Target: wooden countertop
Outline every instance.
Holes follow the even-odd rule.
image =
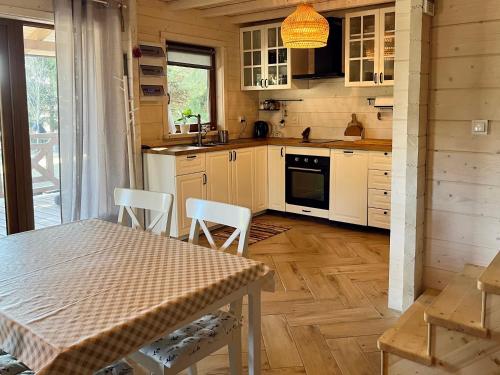
[[[263,139],[249,138],[247,139],[241,139],[230,141],[229,143],[206,147],[198,147],[191,145],[169,145],[147,149],[143,149],[143,153],[147,153],[169,155],[177,156],[182,155],[211,152],[266,145],[290,146],[295,147],[307,147],[336,149],[345,149],[392,152],[392,141],[384,139],[365,139],[357,141],[342,141],[344,140],[331,141],[325,140],[323,143],[320,139],[310,143],[303,143],[301,139],[295,138],[267,138]]]

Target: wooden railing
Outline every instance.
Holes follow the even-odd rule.
[[[56,152],[58,143],[58,133],[37,133],[35,134],[30,134],[31,163],[32,167],[33,194],[36,195],[47,192],[54,192],[59,191],[60,187],[59,176],[59,153]],[[0,162],[0,198],[4,198],[3,167]],[[0,153],[2,152],[0,147]]]
[[[58,157],[59,154],[53,155],[58,145],[58,133],[42,133],[38,134],[30,134],[31,157],[33,188],[33,194],[37,194],[54,191],[58,191],[60,187],[59,176],[59,168],[55,169],[55,162],[58,163],[58,160],[54,160],[54,156]],[[35,170],[37,175],[35,176]]]

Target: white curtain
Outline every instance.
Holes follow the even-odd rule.
[[[58,76],[61,166],[61,198],[63,222],[67,222],[95,217],[111,219],[116,215],[117,210],[113,202],[113,191],[115,187],[127,187],[129,183],[126,131],[127,127],[124,97],[120,80],[124,75],[121,41],[121,19],[119,9],[113,6],[105,7],[92,1],[78,0],[54,0],[56,43]]]

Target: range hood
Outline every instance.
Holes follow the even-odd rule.
[[[292,78],[308,80],[313,79],[320,79],[340,77],[344,77],[343,66],[343,35],[342,18],[327,17],[329,23],[330,31],[326,47],[314,49],[313,53],[309,53],[308,68],[303,72],[294,72]]]

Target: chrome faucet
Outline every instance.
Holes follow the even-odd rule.
[[[201,114],[196,114],[198,115],[189,115],[184,117],[189,118],[193,118],[193,117],[197,119],[198,131],[196,138],[196,145],[199,147],[203,147],[203,143],[202,141],[203,137],[202,132],[201,118]]]

